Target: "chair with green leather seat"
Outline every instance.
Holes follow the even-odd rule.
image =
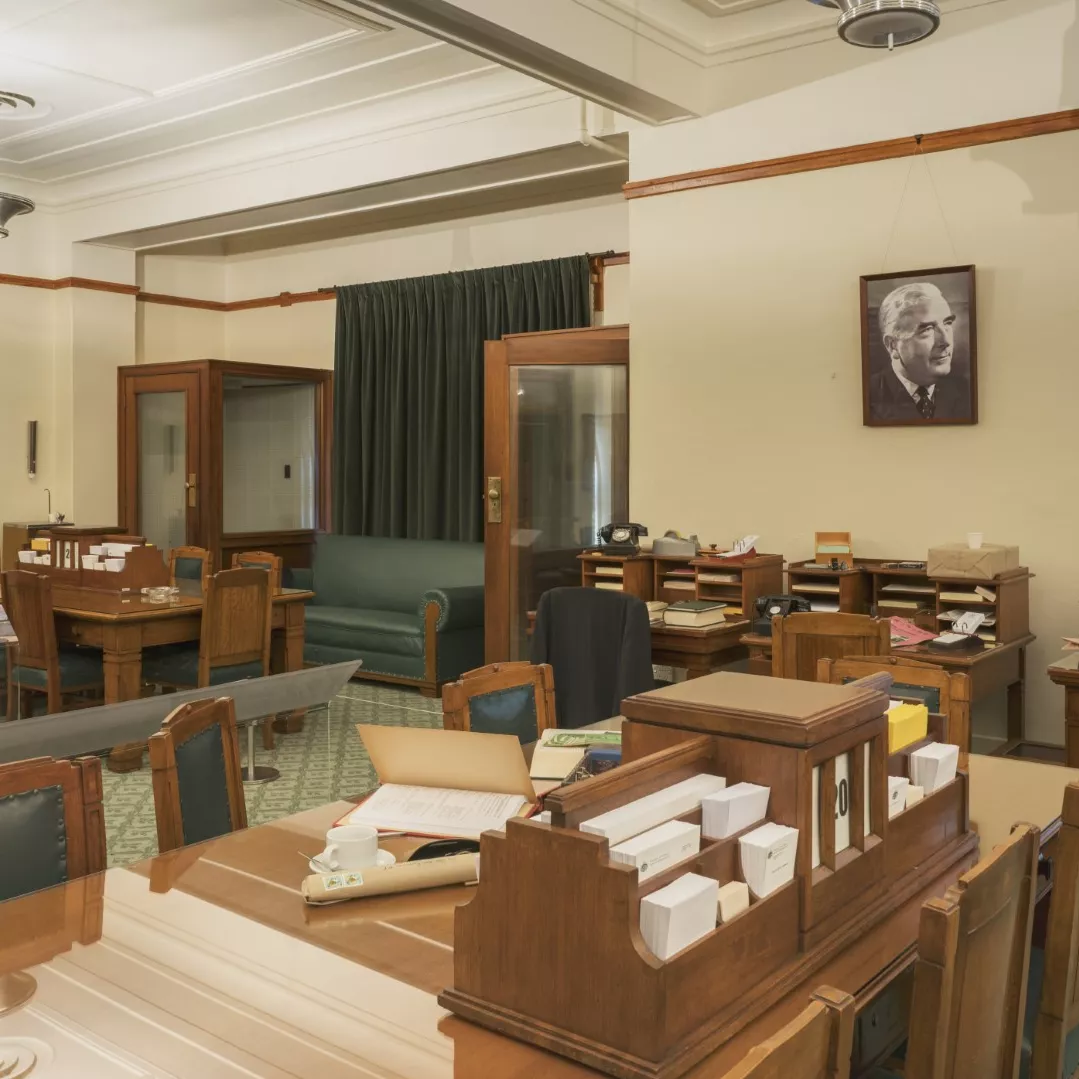
[[[253,568],[265,570],[271,574],[271,583],[272,589],[275,594],[280,592],[282,580],[282,560],[280,556],[267,552],[256,551],[252,552],[241,552],[233,554],[232,568]]]
[[[64,696],[104,690],[104,672],[101,652],[97,649],[58,644],[53,611],[52,582],[48,576],[21,570],[14,570],[3,573],[3,603],[19,644],[6,648],[7,694],[8,719],[19,715],[19,693],[45,694],[48,714],[64,710]]]
[[[106,866],[106,844],[102,798],[101,763],[99,758],[82,758],[70,762],[41,758],[0,765],[0,902],[103,870]]]
[[[170,583],[174,586],[180,581],[199,581],[203,592],[212,573],[213,557],[211,552],[203,548],[192,546],[172,548],[169,558]]]
[[[209,579],[205,591],[199,641],[144,649],[142,671],[143,681],[171,688],[206,687],[270,674],[271,595],[269,574],[257,569],[231,569],[219,572]]]
[[[179,707],[166,718],[161,730],[148,739],[159,849],[163,852],[218,837],[247,827],[247,821],[234,704],[230,697],[191,702]]]
[[[1068,1079],[1079,1070],[1079,895],[1079,782],[1065,788],[1061,828],[1054,841],[1053,884],[1044,951],[1032,947],[1030,965],[1023,1057],[1020,1075],[1036,1079]]]
[[[446,684],[442,690],[444,729],[516,735],[523,745],[538,740],[544,729],[556,726],[553,668],[548,664],[533,665],[527,662],[509,662],[493,664],[464,673],[459,681]]]

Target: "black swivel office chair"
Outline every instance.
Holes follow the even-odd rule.
[[[553,667],[558,728],[577,728],[618,715],[623,698],[655,688],[651,658],[651,636],[647,606],[641,599],[621,593],[593,588],[565,587],[546,591],[540,599],[531,645],[531,663],[548,663]]]

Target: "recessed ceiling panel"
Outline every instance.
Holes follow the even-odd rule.
[[[0,33],[14,26],[25,24],[49,14],[58,9],[82,2],[82,0],[0,0]]]
[[[778,0],[684,0],[684,2],[712,17],[719,17],[763,7],[778,2]]]
[[[0,54],[88,75],[104,81],[152,91],[163,90],[303,46],[337,33],[349,32],[318,14],[277,0],[80,0],[0,34]]]

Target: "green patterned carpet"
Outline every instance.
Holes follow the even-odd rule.
[[[282,773],[275,782],[245,784],[248,821],[251,826],[364,792],[377,781],[355,727],[357,723],[429,727],[441,727],[441,701],[423,697],[417,691],[352,681],[328,707],[309,711],[302,733],[276,735],[276,749],[267,752],[261,748],[261,735],[256,733],[255,765],[272,765]],[[115,774],[103,769],[108,859],[109,866],[128,864],[157,854],[156,827],[149,765],[137,773]],[[246,765],[246,734],[241,731],[241,754]]]

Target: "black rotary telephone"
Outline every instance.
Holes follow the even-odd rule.
[[[811,608],[809,601],[803,597],[791,595],[775,595],[760,597],[755,600],[756,618],[752,626],[753,633],[762,636],[772,636],[772,617],[777,616],[785,617],[792,613],[799,613],[810,612]]]
[[[598,535],[604,545],[599,549],[608,554],[636,554],[639,550],[639,537],[648,535],[647,527],[636,523],[610,523],[599,529]]]

